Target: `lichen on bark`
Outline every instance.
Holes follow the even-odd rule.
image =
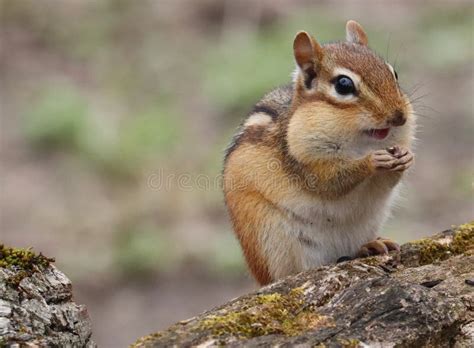
[[[300,288],[295,288],[284,294],[278,293],[262,294],[249,298],[243,300],[235,304],[236,309],[231,308],[220,314],[212,314],[204,318],[199,324],[198,329],[203,330],[209,329],[213,335],[218,336],[231,334],[241,338],[250,338],[265,335],[276,334],[280,334],[288,336],[294,336],[302,333],[302,332],[320,327],[333,325],[331,318],[319,314],[312,305],[307,305],[304,300],[303,290]]]
[[[407,264],[411,264],[414,260],[410,258],[410,254],[415,257],[415,265],[422,265],[431,264],[440,261],[445,260],[454,255],[465,254],[472,254],[474,247],[474,221],[472,222],[466,223],[440,233],[430,238],[426,238],[408,243],[406,244],[405,248],[410,249],[412,253],[406,253],[404,263]]]
[[[74,303],[72,299],[72,285],[68,278],[52,264],[54,259],[35,253],[30,249],[19,249],[7,247],[0,245],[0,346],[24,346],[47,347],[53,346],[88,347],[94,347],[95,345],[91,338],[92,333],[90,319],[85,306]]]

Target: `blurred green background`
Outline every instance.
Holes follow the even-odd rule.
[[[402,87],[416,99],[419,126],[416,164],[407,179],[403,195],[383,234],[401,242],[435,232],[472,219],[474,209],[473,190],[474,152],[473,1],[243,1],[159,1],[1,0],[1,72],[1,153],[1,242],[17,246],[30,246],[57,259],[57,264],[73,281],[77,301],[87,305],[93,321],[94,339],[102,347],[126,346],[136,338],[193,315],[256,287],[246,272],[238,244],[232,234],[218,184],[224,148],[243,117],[264,92],[289,80],[293,69],[292,40],[297,30],[309,30],[320,42],[343,39],[345,20],[356,19],[366,28],[371,46],[396,67]],[[179,189],[176,178],[210,177],[209,188],[192,181],[190,189]],[[170,185],[159,187],[159,178],[172,178]]]

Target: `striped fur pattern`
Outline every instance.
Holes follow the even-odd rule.
[[[224,164],[224,191],[226,203],[232,223],[250,270],[260,284],[266,284],[284,276],[336,261],[340,256],[355,256],[361,247],[377,237],[379,230],[389,214],[391,205],[397,194],[397,187],[404,171],[411,165],[413,158],[410,149],[415,127],[414,116],[408,99],[398,86],[393,69],[367,47],[367,37],[358,23],[350,21],[346,27],[348,41],[321,46],[308,33],[300,32],[295,39],[294,50],[297,67],[293,83],[273,90],[260,100],[242,124],[226,152]],[[334,88],[334,79],[341,75],[349,76],[357,88],[353,95],[340,95]],[[373,136],[389,128],[388,135],[380,139]],[[396,147],[399,152],[395,155],[387,151],[388,147]]]

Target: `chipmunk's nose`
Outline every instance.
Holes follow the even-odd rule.
[[[392,126],[401,126],[405,124],[406,122],[406,118],[403,112],[399,110],[396,110],[390,119],[389,122]]]

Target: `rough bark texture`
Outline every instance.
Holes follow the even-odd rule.
[[[1,245],[0,252],[0,347],[96,347],[91,338],[91,323],[85,306],[74,303],[72,297],[72,290],[71,283],[67,277],[55,267],[50,264],[50,260],[42,256],[38,256],[27,250],[5,248]]]
[[[254,293],[243,296],[193,318],[178,323],[164,331],[141,338],[132,346],[136,347],[189,346],[212,346],[219,345],[255,347],[272,345],[287,346],[361,347],[365,346],[384,347],[474,347],[474,223],[469,223],[428,238],[403,245],[400,253],[354,260],[334,265],[330,265],[289,277],[265,287]]]

